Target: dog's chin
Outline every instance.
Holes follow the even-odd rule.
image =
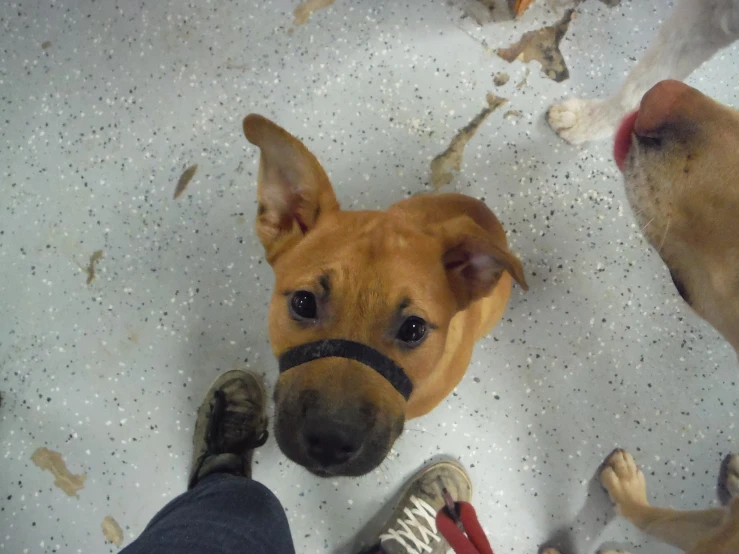
[[[381,465],[389,452],[392,443],[386,447],[378,445],[364,449],[355,457],[343,464],[324,466],[311,459],[300,446],[295,444],[292,437],[287,437],[276,431],[275,435],[279,448],[288,459],[304,468],[313,475],[323,478],[346,477],[361,477],[371,472]]]
[[[342,468],[341,466],[329,467],[303,465],[304,468],[312,474],[318,477],[324,478],[347,477],[361,477],[373,471],[378,465],[364,471],[352,471],[351,468]]]
[[[336,476],[333,472],[328,469],[324,468],[316,467],[315,468],[305,467],[309,472],[318,477],[325,478],[335,477]]]

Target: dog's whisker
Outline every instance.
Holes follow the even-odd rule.
[[[416,432],[421,433],[432,434],[428,431],[423,429],[411,429],[407,428],[403,431],[406,432]]]
[[[632,207],[635,218],[641,215],[645,212],[646,208],[644,208]]]
[[[654,218],[651,218],[646,224],[641,227],[640,232],[643,233],[648,226],[654,221]]]
[[[665,226],[665,230],[661,241],[657,250],[660,254],[661,253],[663,246],[664,246],[671,222],[671,218],[668,218],[668,219]]]
[[[390,484],[390,480],[388,475],[389,467],[389,457],[386,457],[383,461],[379,466],[380,473],[386,484]]]

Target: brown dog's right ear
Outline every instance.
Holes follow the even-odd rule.
[[[258,179],[258,211],[256,231],[265,249],[267,259],[270,264],[284,249],[293,245],[295,239],[301,238],[315,226],[321,215],[340,208],[327,175],[314,155],[295,137],[271,121],[257,114],[249,114],[243,121],[243,129],[247,140],[261,149]]]

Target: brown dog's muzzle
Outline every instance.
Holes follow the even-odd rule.
[[[280,356],[279,363],[279,369],[281,373],[300,365],[316,360],[335,357],[353,360],[361,363],[374,370],[391,384],[407,401],[413,389],[413,384],[403,369],[391,359],[380,352],[364,344],[344,339],[326,339],[297,346],[289,350]]]
[[[383,354],[363,344],[339,339],[330,339],[302,345],[287,351],[280,358],[280,377],[275,393],[276,406],[275,433],[279,446],[285,455],[319,476],[357,476],[370,472],[382,462],[402,430],[404,423],[404,405],[412,391],[412,383],[400,366]]]

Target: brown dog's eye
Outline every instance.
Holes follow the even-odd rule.
[[[292,317],[298,321],[313,320],[317,318],[317,304],[315,294],[303,290],[294,293],[290,301],[290,309]]]
[[[396,338],[404,343],[408,346],[413,347],[417,346],[422,342],[426,335],[427,327],[425,321],[419,317],[415,316],[411,316],[406,319],[401,326],[396,336]]]

